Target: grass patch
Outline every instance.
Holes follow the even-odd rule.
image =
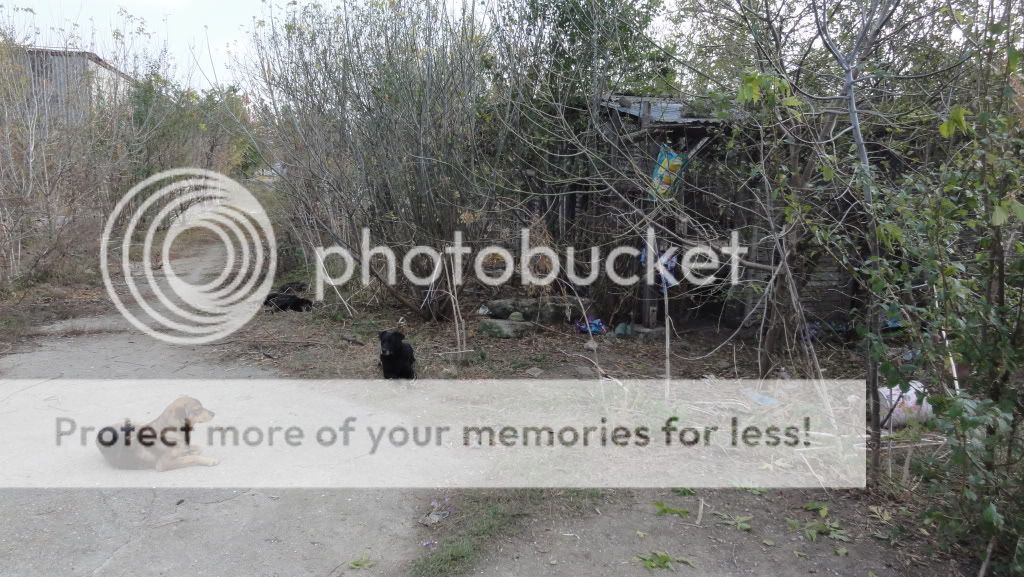
[[[510,532],[542,497],[543,492],[538,490],[516,490],[498,493],[474,493],[461,495],[457,513],[438,529],[447,531],[447,535],[440,538],[434,550],[413,562],[410,573],[414,577],[451,577],[469,573],[475,567],[487,545],[495,539]]]
[[[29,331],[30,324],[28,314],[15,308],[0,305],[0,343],[10,343],[14,342]]]
[[[102,287],[87,287],[79,285],[70,287],[45,284],[25,285],[29,288],[18,288],[8,287],[0,292],[0,342],[5,345],[0,347],[0,354],[11,349],[6,344],[13,343],[21,339],[37,335],[38,331],[34,327],[44,324],[97,313],[108,308],[108,298]]]
[[[656,514],[659,516],[664,516],[673,515],[682,518],[686,518],[690,512],[686,509],[672,507],[661,501],[657,501],[653,503],[656,508]]]
[[[674,557],[663,551],[656,551],[646,555],[638,555],[637,559],[646,569],[651,570],[659,569],[674,570],[673,562],[681,563],[692,567],[693,563],[688,558],[682,557]]]
[[[296,282],[301,282],[307,284],[310,293],[314,292],[315,288],[313,285],[316,277],[316,271],[314,265],[308,265],[305,263],[297,260],[287,267],[281,266],[275,272],[274,284],[275,288],[287,283]],[[333,290],[329,287],[325,287],[325,298],[329,293],[333,295]],[[286,247],[286,251],[294,251],[294,247]]]

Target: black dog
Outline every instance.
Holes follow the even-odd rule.
[[[379,335],[381,347],[380,361],[385,379],[415,379],[414,366],[415,360],[413,348],[407,343],[403,342],[404,334],[397,331],[382,331]]]
[[[270,293],[266,298],[264,302],[264,306],[270,307],[274,310],[281,311],[290,311],[302,312],[311,310],[313,305],[312,301],[289,294],[277,293]]]

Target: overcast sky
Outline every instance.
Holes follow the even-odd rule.
[[[118,14],[120,7],[145,20],[148,28],[153,34],[152,48],[159,49],[166,42],[170,55],[176,63],[175,77],[196,87],[207,87],[215,75],[222,82],[229,81],[231,74],[225,67],[230,61],[228,50],[244,49],[245,29],[250,27],[253,17],[264,13],[266,6],[262,0],[11,0],[7,2],[0,1],[8,6],[30,7],[35,13],[34,23],[39,32],[38,44],[62,45],[59,28],[67,29],[71,23],[78,22],[85,47],[92,47],[102,58],[105,47],[109,47],[111,31],[119,28],[122,19]],[[26,29],[29,16],[21,15],[16,20]],[[208,36],[210,51],[206,50]]]

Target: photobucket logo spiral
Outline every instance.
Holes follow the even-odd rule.
[[[123,316],[137,328],[155,338],[174,344],[205,344],[232,334],[250,320],[260,308],[272,285],[276,263],[275,237],[269,218],[257,199],[241,184],[219,173],[195,168],[178,168],[155,174],[132,188],[116,205],[106,224],[101,242],[101,269],[108,294]],[[115,289],[110,264],[116,257],[120,262],[120,267],[129,296]],[[198,255],[172,261],[172,247],[177,242],[194,247]],[[215,238],[220,243],[195,243],[200,236]]]

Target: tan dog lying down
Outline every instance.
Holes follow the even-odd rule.
[[[216,459],[200,455],[201,447],[191,444],[194,433],[192,426],[210,421],[215,413],[204,408],[198,400],[187,396],[182,396],[170,404],[157,419],[145,425],[137,426],[128,421],[100,430],[96,438],[97,446],[109,464],[119,469],[154,469],[164,471],[192,466],[213,466],[219,464]]]

